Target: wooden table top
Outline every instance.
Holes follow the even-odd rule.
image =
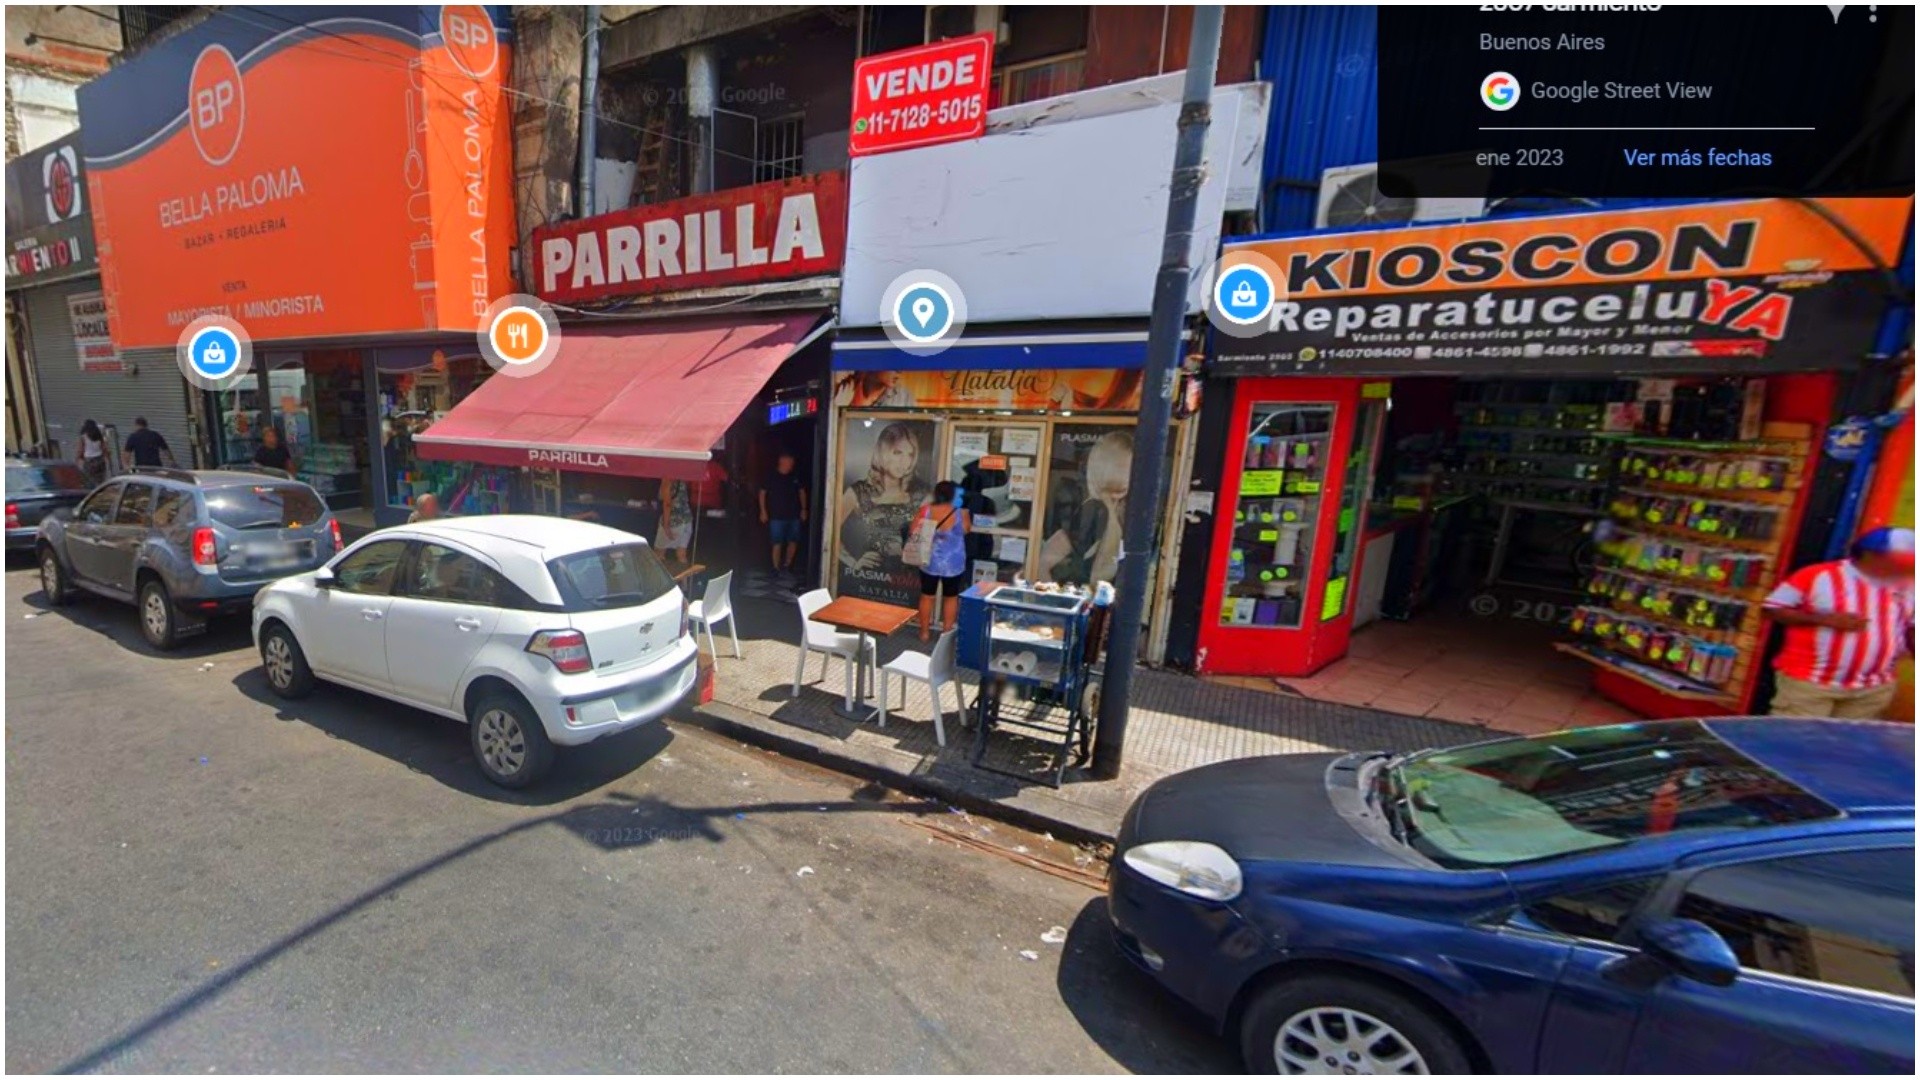
[[[861,631],[883,636],[890,635],[918,616],[917,610],[858,598],[842,597],[833,600],[810,616],[812,620],[826,623],[841,629]]]
[[[677,583],[683,582],[690,577],[703,571],[708,568],[703,564],[692,563],[677,571],[673,572],[673,580]]]

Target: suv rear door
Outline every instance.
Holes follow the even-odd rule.
[[[596,674],[613,675],[649,664],[668,655],[679,639],[684,597],[653,551],[642,542],[609,546],[553,559],[547,564],[570,614],[570,625],[585,635]]]
[[[322,498],[311,488],[299,482],[263,477],[257,484],[225,484],[205,491],[209,517],[220,539],[219,572],[223,580],[239,583],[270,580],[322,566],[333,554],[330,514]]]
[[[435,708],[455,708],[454,694],[465,671],[500,622],[502,604],[512,604],[519,592],[477,554],[437,542],[414,541],[386,621],[387,660],[391,683],[397,692]]]
[[[107,574],[104,583],[117,590],[132,592],[134,584],[134,565],[140,548],[148,536],[155,497],[155,486],[150,482],[130,481],[125,484],[112,525],[105,530],[105,541],[102,547],[103,572]]]

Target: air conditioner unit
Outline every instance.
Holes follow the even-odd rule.
[[[1322,174],[1315,217],[1316,228],[1345,227],[1481,217],[1485,212],[1485,200],[1480,198],[1403,198],[1386,196],[1379,191],[1377,181],[1378,167],[1377,162],[1328,168]]]

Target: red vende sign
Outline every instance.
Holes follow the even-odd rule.
[[[838,171],[767,183],[639,207],[534,230],[533,290],[544,299],[567,303],[807,276],[837,270],[843,261],[846,230],[846,177]]]
[[[859,156],[981,137],[985,131],[995,34],[986,32],[865,58],[856,63],[849,155]]]

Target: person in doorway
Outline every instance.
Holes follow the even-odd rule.
[[[432,521],[442,517],[442,511],[436,494],[430,492],[421,495],[416,501],[414,509],[408,518],[408,524]]]
[[[689,552],[694,526],[694,513],[691,489],[685,481],[674,479],[662,480],[662,496],[663,510],[656,546],[669,561],[685,564],[689,561]]]
[[[970,530],[970,514],[958,504],[956,485],[950,479],[936,483],[931,501],[920,508],[910,528],[917,529],[921,520],[930,519],[935,522],[934,540],[929,560],[920,573],[919,638],[923,643],[931,640],[932,617],[937,596],[941,598],[941,625],[944,630],[956,627],[959,594],[969,586],[966,538]]]
[[[291,453],[282,443],[278,430],[271,425],[264,425],[261,430],[262,441],[252,460],[255,465],[278,470],[291,474],[297,473],[298,465]]]
[[[96,486],[107,480],[107,460],[103,433],[94,419],[88,418],[81,424],[77,461],[90,485]]]
[[[1915,532],[1904,528],[1878,528],[1860,536],[1852,546],[1848,559],[1806,566],[1783,580],[1765,600],[1765,611],[1785,629],[1785,643],[1775,660],[1776,687],[1771,714],[1842,719],[1875,719],[1885,717],[1897,691],[1895,664],[1913,650]]]
[[[125,453],[135,468],[145,467],[150,468],[176,465],[174,455],[164,437],[150,428],[145,416],[135,416],[134,421],[134,430],[125,440]]]
[[[785,575],[792,574],[809,509],[807,487],[796,471],[796,462],[793,453],[781,452],[777,459],[775,470],[759,492],[760,521],[769,528],[772,565],[775,572]]]

